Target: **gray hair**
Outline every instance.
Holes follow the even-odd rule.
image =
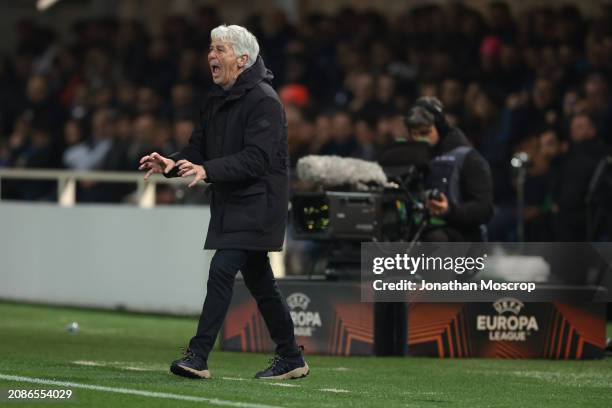
[[[220,25],[211,31],[211,41],[219,40],[231,43],[235,54],[239,56],[247,55],[248,59],[245,68],[248,68],[253,65],[259,53],[259,45],[255,36],[244,27],[237,25],[232,25],[228,26],[224,25]]]

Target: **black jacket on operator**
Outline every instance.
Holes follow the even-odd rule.
[[[194,131],[187,146],[169,157],[175,160],[185,159],[204,166],[212,194],[210,207],[211,217],[204,249],[235,249],[277,251],[282,249],[288,214],[288,160],[287,127],[284,109],[277,94],[271,86],[272,74],[264,65],[263,59],[259,56],[254,64],[239,75],[233,87],[227,91],[216,85],[206,97],[200,113],[200,122]],[[176,167],[168,176],[172,177],[177,175]]]
[[[480,226],[489,222],[493,214],[493,189],[491,172],[488,163],[473,147],[465,157],[459,179],[462,204],[454,205],[449,201],[449,212],[443,217],[447,226],[458,231],[466,241],[482,241],[482,234]],[[433,157],[448,153],[459,146],[472,146],[461,130],[452,126],[440,139],[433,149]]]

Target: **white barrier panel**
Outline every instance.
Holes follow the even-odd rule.
[[[208,206],[172,206],[147,209],[113,205],[79,205],[68,209],[54,204],[5,202],[0,203],[0,299],[105,308],[123,308],[136,311],[199,314],[205,296],[207,272],[213,252],[202,250],[210,215]]]

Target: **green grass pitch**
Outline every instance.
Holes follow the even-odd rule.
[[[612,359],[585,361],[396,358],[306,356],[312,371],[308,378],[287,382],[269,382],[251,379],[255,372],[266,366],[269,355],[217,352],[211,355],[209,366],[214,378],[207,381],[190,380],[176,377],[168,373],[169,362],[179,356],[179,347],[183,346],[195,329],[196,318],[164,317],[99,311],[0,303],[0,405],[42,407],[170,407],[229,406],[249,408],[290,407],[514,407],[612,407]],[[68,389],[74,392],[74,399],[62,401],[9,401],[6,396],[9,389]],[[40,384],[9,380],[7,376],[17,376],[71,383],[94,388]],[[73,320],[80,324],[80,332],[69,334],[64,327]]]

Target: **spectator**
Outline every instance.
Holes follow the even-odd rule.
[[[550,127],[534,129],[532,135],[521,143],[518,150],[528,153],[532,164],[528,171],[524,186],[524,199],[523,220],[525,224],[525,241],[532,241],[549,242],[554,240],[553,223],[553,196],[557,170],[553,163],[560,150],[560,141],[556,129]]]
[[[23,119],[20,124],[11,137],[9,141],[8,162],[16,167],[46,169],[56,167],[54,151],[52,144],[52,138],[47,125],[43,123],[35,123],[31,124]],[[13,198],[29,200],[52,199],[54,192],[55,183],[51,181],[15,181],[11,180],[5,184],[9,191],[8,197]]]
[[[609,92],[608,83],[602,75],[598,74],[593,74],[588,76],[584,84],[584,96],[585,111],[594,118],[598,132],[608,145],[612,145],[612,105]]]
[[[315,132],[313,140],[309,148],[309,154],[320,154],[324,146],[331,142],[332,136],[332,118],[330,114],[326,113],[321,113],[316,116],[314,126],[314,132]]]
[[[64,153],[63,160],[64,165],[68,168],[78,170],[92,170],[100,168],[105,157],[112,145],[113,132],[112,111],[105,109],[95,111],[92,120],[92,133],[90,138],[74,145],[70,146]],[[70,135],[65,136],[70,137]]]
[[[187,83],[178,83],[171,88],[171,111],[170,115],[173,119],[184,118],[193,118],[197,110],[194,98],[194,90],[192,85]]]
[[[45,126],[47,131],[54,133],[60,129],[63,118],[63,116],[57,104],[54,103],[49,88],[48,81],[44,76],[38,75],[33,75],[28,79],[26,88],[25,99],[18,116],[22,116],[27,120],[33,123],[37,123],[41,126]]]
[[[298,160],[308,152],[308,145],[312,137],[312,126],[305,120],[301,111],[297,107],[290,105],[285,108],[288,127],[288,143],[290,167],[295,168]]]
[[[464,92],[463,85],[457,78],[446,78],[441,82],[440,99],[444,106],[447,119],[451,125],[463,127],[465,119]]]
[[[332,116],[331,127],[331,140],[321,147],[319,154],[330,155],[335,155],[343,157],[349,157],[353,155],[357,148],[357,142],[354,133],[354,124],[349,114],[345,112],[337,112]]]
[[[174,126],[174,139],[176,143],[176,146],[175,150],[179,150],[185,147],[188,143],[191,135],[194,129],[194,121],[184,118],[182,118],[175,121]]]
[[[561,164],[556,201],[558,206],[558,210],[555,233],[557,240],[565,242],[582,241],[586,240],[586,213],[587,209],[585,201],[588,186],[596,166],[606,152],[606,147],[603,141],[598,135],[594,119],[584,112],[571,117],[569,133],[570,143],[569,150]]]
[[[376,135],[373,123],[364,118],[358,118],[355,124],[355,135],[358,145],[353,154],[354,157],[375,162],[378,153],[381,147],[377,145]]]

